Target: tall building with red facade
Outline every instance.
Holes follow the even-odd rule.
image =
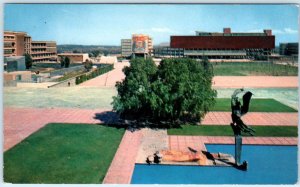
[[[165,50],[176,49],[177,54],[181,54],[183,56],[187,56],[193,58],[200,58],[204,56],[208,57],[210,59],[241,59],[248,58],[252,59],[258,56],[265,56],[270,55],[272,51],[275,47],[275,37],[272,33],[272,30],[265,30],[261,33],[233,33],[230,28],[224,28],[223,33],[211,32],[200,32],[196,31],[196,36],[171,36],[170,49],[165,49]]]
[[[153,43],[152,39],[149,35],[141,34],[133,34],[132,37],[132,39],[123,39],[121,40],[121,44],[122,56],[125,57],[129,57],[134,56],[132,57],[139,56],[144,56],[142,57],[148,56],[152,56],[153,52]]]

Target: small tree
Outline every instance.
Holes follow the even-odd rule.
[[[65,65],[65,59],[62,55],[61,58],[60,63],[62,69]]]
[[[28,69],[32,67],[33,62],[32,58],[30,54],[24,54],[25,58],[25,63],[26,69]]]
[[[65,57],[64,60],[65,69],[66,68],[68,68],[70,64],[70,58],[69,57]]]
[[[85,60],[87,61],[83,62],[84,68],[85,66],[86,71],[90,71],[93,65],[92,61],[87,59]]]

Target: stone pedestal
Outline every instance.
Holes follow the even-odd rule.
[[[242,143],[242,137],[238,135],[236,135],[235,138],[235,163],[238,167],[240,164],[241,159]]]

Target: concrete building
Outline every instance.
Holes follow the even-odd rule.
[[[33,60],[33,62],[56,61],[57,61],[57,51],[56,42],[52,41],[32,41],[32,38],[25,32],[4,31],[4,55],[5,57],[14,56],[21,56],[25,54],[30,54]]]
[[[25,57],[23,56],[13,56],[9,57],[4,57],[4,71],[10,72],[15,71],[25,71],[26,69],[25,61]]]
[[[127,57],[131,57],[132,53],[132,40],[130,39],[122,39],[121,42],[121,53],[122,57],[129,58]]]
[[[297,43],[280,43],[279,50],[279,54],[281,55],[294,56],[298,56],[299,44]]]
[[[141,34],[133,34],[132,37],[132,39],[122,39],[121,41],[122,57],[126,57],[127,58],[131,56],[135,57],[138,56],[144,57],[147,56],[152,56],[153,52],[153,41],[151,37],[147,35]]]
[[[89,56],[88,53],[59,53],[58,56],[58,60],[61,60],[63,56],[64,57],[68,57],[70,59],[70,63],[82,63],[86,61],[87,60],[89,60]]]
[[[205,56],[211,59],[253,59],[258,57],[271,55],[271,54],[275,47],[275,36],[273,35],[271,30],[265,30],[261,33],[232,33],[230,28],[224,28],[223,33],[211,32],[204,32],[196,31],[196,36],[170,36],[170,48],[174,50],[166,49],[162,49],[155,51],[155,56],[160,56],[164,55],[171,56],[178,53],[178,56],[182,56],[193,58],[201,58]]]
[[[56,62],[57,60],[57,51],[56,42],[52,41],[32,41],[31,44],[31,54],[33,62],[47,62],[51,61]]]
[[[29,41],[27,33],[23,32],[17,32],[9,31],[5,31],[4,34],[4,57],[13,56],[21,56],[26,52],[27,48],[26,49],[24,48],[30,44],[31,43],[26,43]]]

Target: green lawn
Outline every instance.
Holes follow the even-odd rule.
[[[250,103],[250,107],[249,111],[252,112],[296,112],[298,111],[277,101],[273,99],[252,99]],[[209,110],[213,111],[231,111],[231,99],[227,98],[217,98],[216,101],[216,105]]]
[[[4,181],[8,183],[72,183],[70,184],[79,183],[101,183],[113,158],[124,133],[124,129],[118,129],[110,127],[106,127],[101,125],[83,124],[49,124],[30,136],[14,147],[4,153]]]
[[[273,64],[269,62],[219,62],[217,63],[212,63],[214,68],[214,75],[217,76],[239,76],[256,75],[277,76],[297,76],[298,74],[298,68],[289,65],[285,65]]]
[[[171,135],[187,135],[208,136],[232,136],[234,135],[231,127],[228,123],[228,126],[220,125],[184,125],[180,128],[168,129],[168,134]],[[256,137],[297,137],[298,135],[298,130],[296,126],[252,126],[250,127],[256,131],[255,136]]]

